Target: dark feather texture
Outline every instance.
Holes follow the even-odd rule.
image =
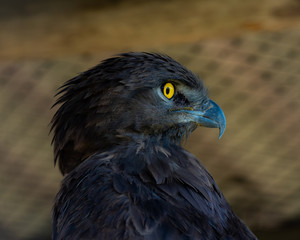
[[[53,239],[209,239],[239,239],[247,240],[256,238],[242,221],[235,216],[213,179],[207,171],[195,157],[179,146],[182,138],[186,137],[199,125],[222,128],[226,125],[224,115],[217,105],[208,99],[204,85],[194,74],[167,56],[145,53],[126,53],[108,60],[70,80],[62,87],[59,93],[60,97],[57,102],[60,106],[52,121],[53,138],[55,157],[63,174],[67,174],[57,195],[53,212]],[[168,81],[175,87],[174,97],[167,99],[162,92],[162,88]]]

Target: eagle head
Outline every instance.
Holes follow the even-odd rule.
[[[60,169],[63,174],[68,173],[87,158],[96,152],[107,150],[111,147],[131,141],[140,141],[144,139],[152,139],[156,141],[166,141],[179,144],[182,138],[189,135],[197,126],[219,128],[221,137],[225,129],[226,122],[223,112],[217,104],[208,98],[206,89],[202,81],[190,71],[168,56],[151,53],[125,53],[103,61],[98,65],[66,82],[60,89],[58,93],[60,96],[54,105],[60,105],[51,122],[54,133],[53,139],[55,156],[55,164],[58,160]]]

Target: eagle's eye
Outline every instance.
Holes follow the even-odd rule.
[[[175,88],[173,84],[171,83],[166,83],[163,87],[163,92],[164,96],[168,98],[169,99],[170,99],[174,96],[175,90]]]

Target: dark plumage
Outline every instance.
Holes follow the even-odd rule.
[[[220,137],[225,129],[225,118],[221,109],[207,97],[207,92],[202,82],[191,72],[169,57],[151,53],[127,53],[105,60],[100,64],[72,79],[62,86],[57,104],[61,104],[52,121],[53,137],[55,157],[63,174],[67,174],[62,182],[61,189],[57,195],[53,213],[53,239],[206,239],[257,239],[244,223],[235,216],[213,179],[199,161],[180,146],[181,139],[187,137],[198,125],[220,128]]]

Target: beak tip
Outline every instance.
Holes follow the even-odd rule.
[[[221,128],[220,126],[219,131],[219,135],[218,139],[220,140],[225,130],[225,128]]]
[[[224,114],[223,115],[223,120],[219,126],[219,139],[221,139],[221,136],[222,138],[224,131],[225,133],[226,125],[226,120]]]
[[[222,110],[220,110],[221,116],[220,115],[219,128],[219,139],[221,139],[221,136],[222,138],[224,131],[225,133],[226,125],[226,119],[224,114]]]

